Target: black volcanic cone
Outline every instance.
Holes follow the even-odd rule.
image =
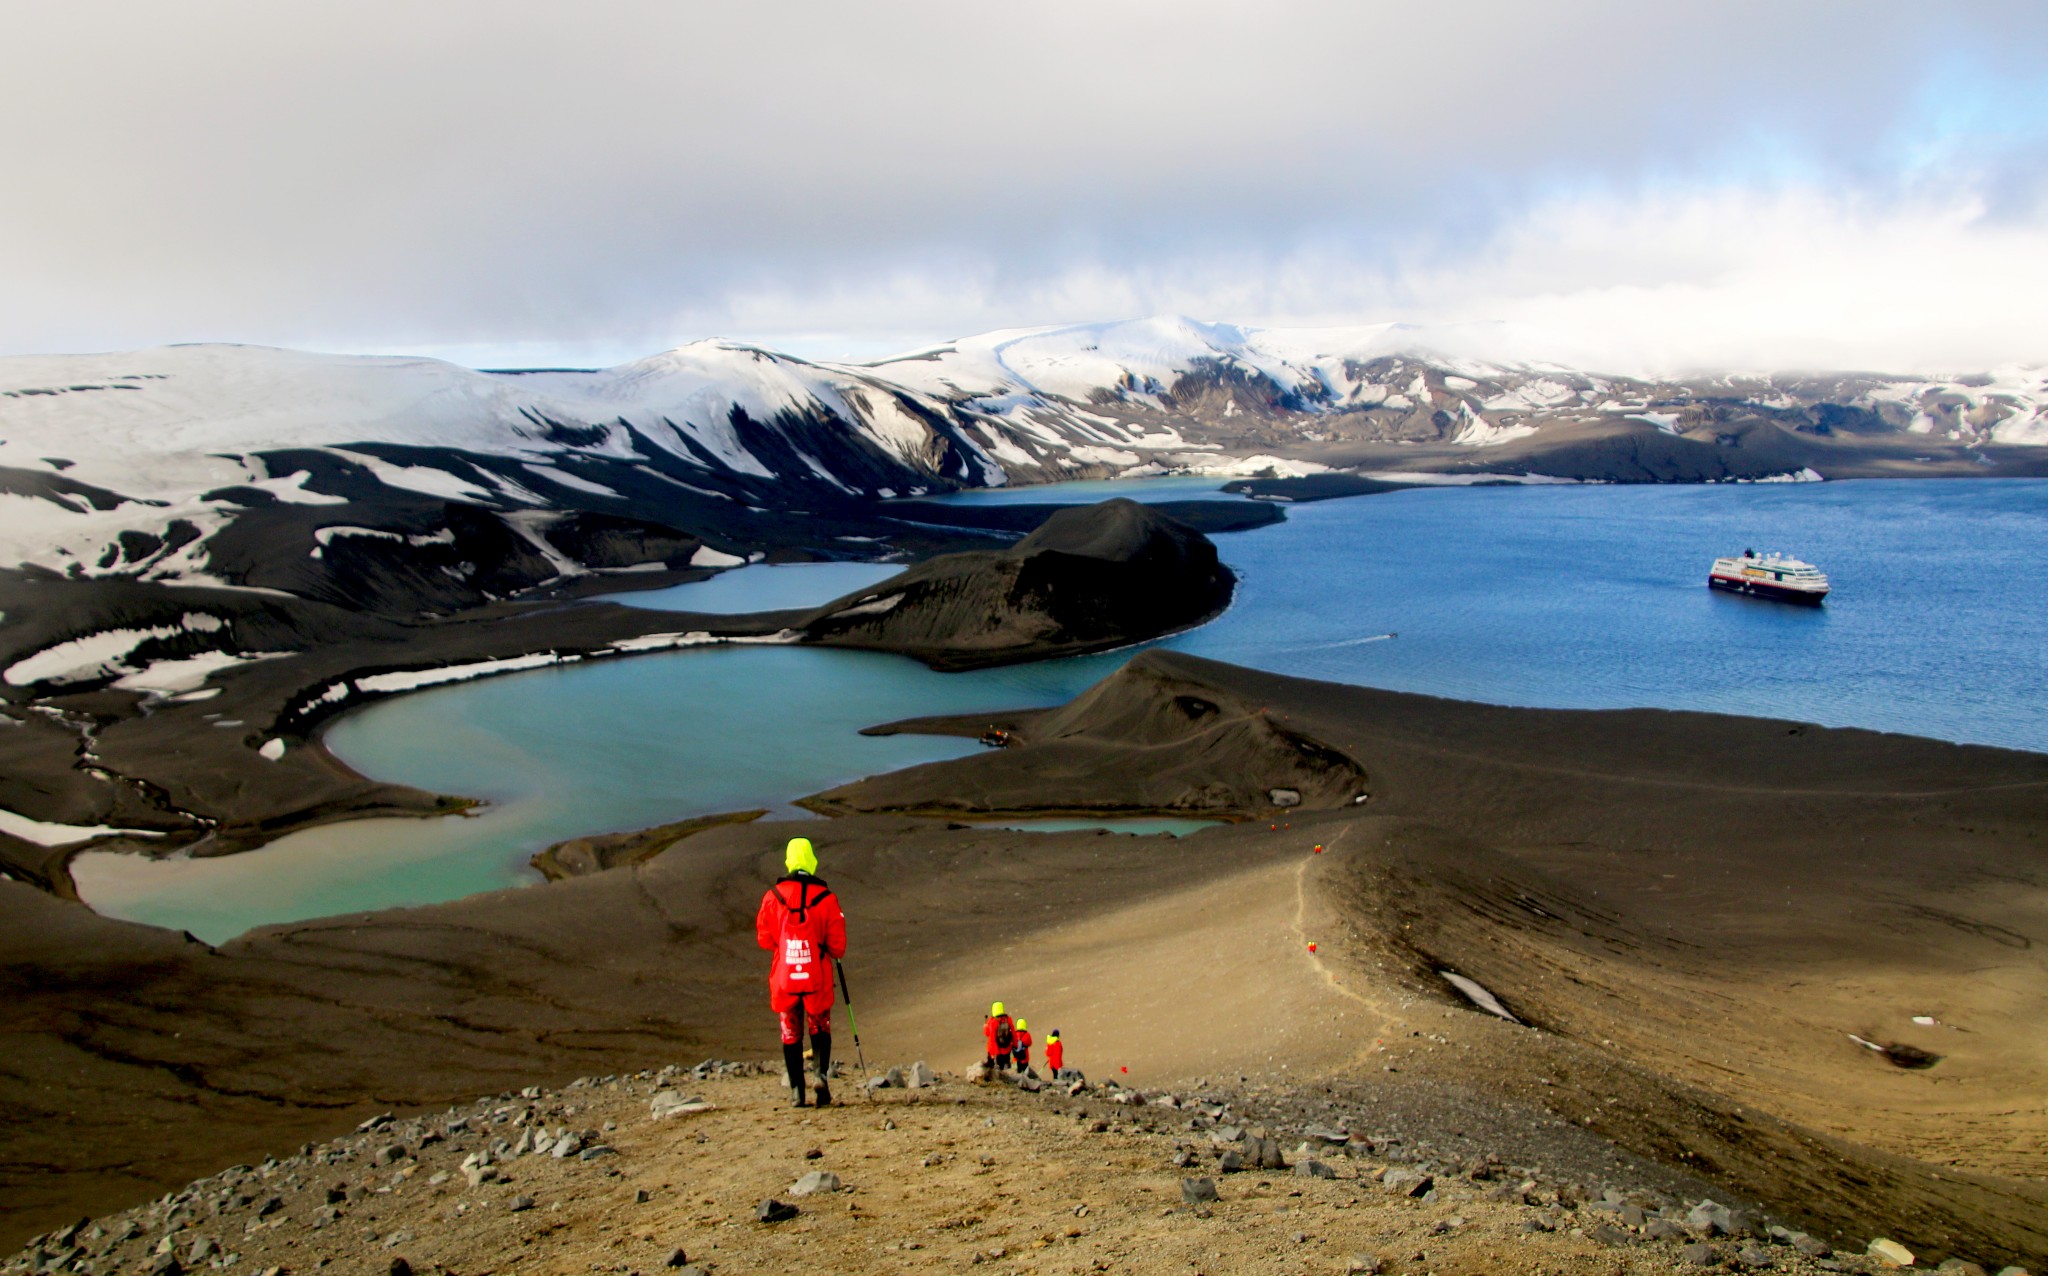
[[[1236,580],[1204,535],[1146,505],[1118,498],[1098,505],[1058,510],[1034,532],[1006,550],[944,555],[817,610],[803,627],[809,640],[830,645],[902,651],[940,669],[963,669],[1105,649],[1170,633],[1213,617],[1228,604]]]

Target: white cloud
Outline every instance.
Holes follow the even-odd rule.
[[[1790,305],[1830,319],[1842,353],[1927,358],[2009,348],[2034,316],[1995,286],[1999,260],[2037,262],[2048,129],[2048,8],[2009,0],[1841,5],[1729,0],[1706,9],[1605,0],[1460,4],[1062,0],[1018,8],[914,0],[876,7],[803,0],[768,6],[368,0],[342,7],[211,0],[136,3],[14,5],[0,109],[0,351],[96,348],[198,339],[466,354],[475,363],[596,363],[715,333],[861,353],[977,328],[1175,310],[1239,319],[1493,317],[1655,339],[1645,357],[1728,349],[1737,328],[1820,344],[1784,318]],[[1932,271],[1975,272],[1911,293],[1918,319],[1864,303],[1888,274],[1904,291]]]

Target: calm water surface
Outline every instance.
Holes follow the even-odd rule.
[[[1216,541],[1243,584],[1229,614],[1164,646],[1289,674],[1506,704],[1585,708],[1655,706],[1794,718],[2047,751],[2048,480],[1976,480],[1681,487],[1438,488],[1289,507],[1288,522]],[[493,801],[479,818],[365,822],[314,830],[239,857],[153,864],[126,856],[86,855],[75,866],[82,894],[101,911],[223,939],[262,922],[448,899],[533,879],[525,858],[561,838],[756,805],[787,812],[788,800],[863,775],[973,751],[969,741],[857,735],[860,726],[907,716],[1059,703],[1120,665],[1131,652],[946,676],[897,657],[793,648],[722,648],[600,662],[424,691],[344,717],[327,735],[333,750],[368,775]],[[1728,596],[1704,588],[1711,558],[1747,547],[1798,554],[1831,574],[1835,592],[1819,610]],[[813,576],[820,594],[806,594],[788,568],[751,568],[673,591],[672,607],[713,610],[680,592],[721,583],[732,611],[810,605],[874,582]],[[1126,488],[1072,484],[975,496],[988,501],[1096,501]],[[1201,480],[1134,486],[1151,499],[1186,499],[1219,486]]]

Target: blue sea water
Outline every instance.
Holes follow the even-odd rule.
[[[1221,619],[1162,645],[1276,672],[1504,704],[1591,708],[1653,706],[1790,718],[2048,751],[2048,480],[1968,480],[1689,487],[1540,486],[1424,489],[1289,507],[1286,523],[1218,538],[1219,551],[1242,576],[1236,603]],[[859,727],[899,717],[1060,703],[1122,664],[1131,651],[966,674],[937,674],[897,656],[750,646],[693,650],[551,669],[422,691],[350,714],[328,732],[332,749],[367,775],[490,800],[482,816],[428,821],[371,820],[297,833],[259,851],[222,859],[153,863],[122,855],[82,855],[73,867],[83,896],[101,911],[222,940],[260,923],[446,899],[535,879],[524,860],[553,840],[755,805],[787,812],[789,800],[859,776],[972,751],[964,740],[858,736]],[[1835,593],[1818,610],[1731,596],[1704,587],[1711,558],[1748,547],[1798,554],[1831,574]],[[847,591],[818,576],[816,598],[753,569],[730,574],[725,605],[746,608],[749,578],[761,586],[754,607],[806,605]],[[986,499],[1095,500],[1116,493],[1097,484],[996,493]],[[1176,499],[1214,486],[1177,483]]]

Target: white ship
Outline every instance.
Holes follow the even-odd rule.
[[[1760,556],[1747,548],[1742,555],[1719,558],[1714,561],[1708,581],[1710,587],[1781,601],[1819,605],[1830,591],[1828,577],[1811,564],[1773,552]]]

